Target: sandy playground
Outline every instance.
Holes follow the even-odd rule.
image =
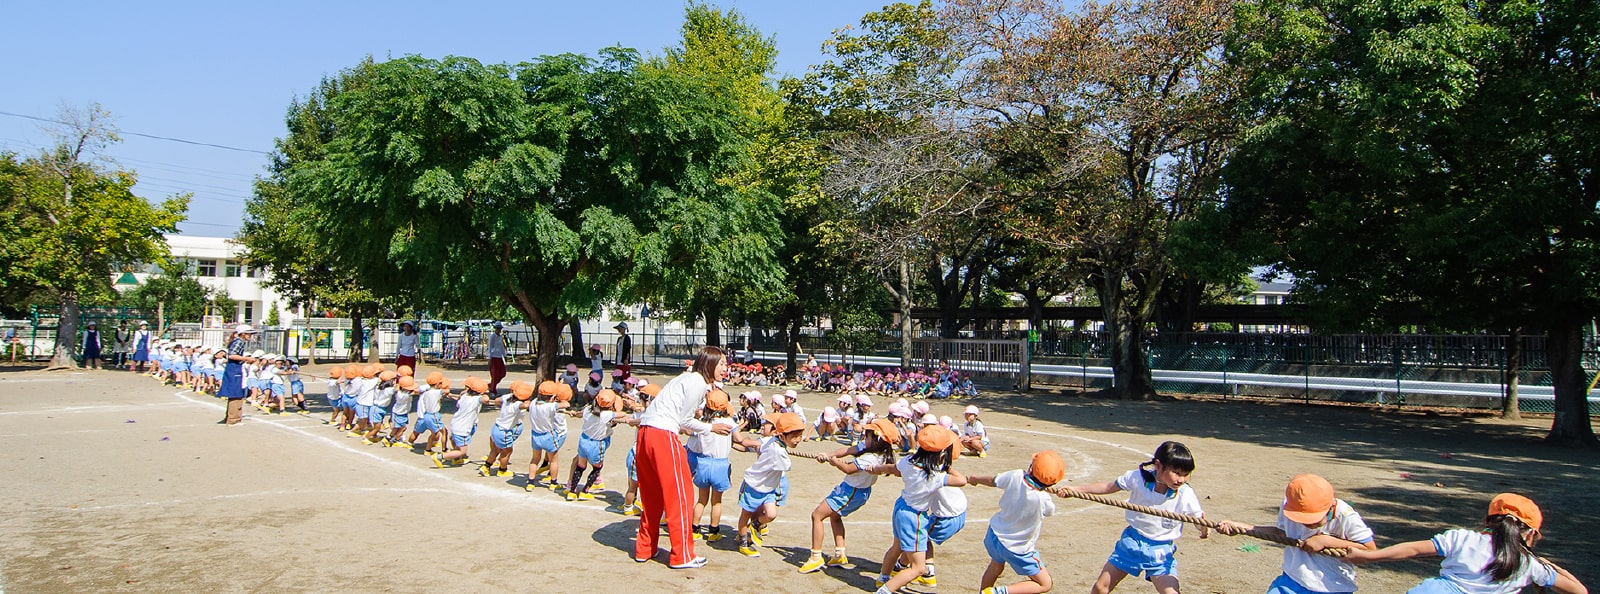
[[[740,557],[732,538],[698,546],[711,561],[704,569],[678,571],[630,560],[636,519],[605,511],[626,489],[624,457],[634,432],[620,426],[608,458],[605,501],[567,502],[548,491],[524,493],[522,477],[480,478],[474,466],[439,469],[409,450],[364,445],[321,422],[327,416],[320,383],[308,381],[314,415],[265,416],[248,408],[243,426],[221,427],[222,403],[123,372],[0,371],[0,592],[479,592],[485,591],[870,592],[879,559],[891,540],[888,518],[900,481],[886,477],[866,506],[846,520],[853,569],[797,574],[809,548],[809,512],[842,477],[830,467],[796,457],[790,496],[760,558]],[[1068,461],[1068,483],[1108,481],[1144,460],[1163,439],[1186,441],[1198,460],[1191,482],[1211,518],[1270,524],[1287,478],[1302,472],[1322,473],[1367,520],[1383,546],[1477,523],[1493,493],[1510,490],[1530,495],[1545,509],[1547,537],[1539,550],[1594,586],[1600,579],[1600,492],[1589,484],[1600,456],[1538,445],[1549,419],[1510,423],[1489,418],[1299,405],[1201,401],[1127,403],[1037,390],[1025,396],[994,394],[972,401],[934,402],[934,413],[955,416],[969,402],[981,406],[995,445],[989,458],[962,458],[957,467],[965,473],[988,474],[1023,467],[1034,450],[1055,449]],[[1060,592],[1086,592],[1124,525],[1121,510],[1082,501],[1058,501],[1058,514],[1046,521],[1039,548]],[[1177,550],[1179,573],[1186,592],[1260,593],[1279,572],[1281,550],[1271,543],[1216,535],[1201,541],[1191,526]],[[975,592],[986,557],[981,540],[999,494],[984,487],[971,487],[968,527],[936,555],[940,585],[907,591]],[[1363,593],[1400,592],[1437,571],[1437,564],[1419,561],[1364,568],[1359,575]],[[800,401],[814,416],[830,397],[806,392]],[[735,492],[724,510],[725,532],[738,519]],[[754,455],[734,452],[735,483]],[[519,441],[512,468],[526,469],[526,438]],[[1118,592],[1151,592],[1149,585],[1129,579]],[[471,446],[475,459],[487,452],[486,430]],[[807,441],[798,449],[818,452],[832,445]],[[563,451],[563,472],[576,446],[574,438]],[[445,370],[459,380],[467,370]]]

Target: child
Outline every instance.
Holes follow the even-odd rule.
[[[364,443],[371,445],[381,442],[380,436],[390,415],[390,409],[393,403],[396,390],[396,383],[399,377],[397,372],[383,369],[378,376],[378,384],[369,408],[368,429],[365,436]]]
[[[326,395],[331,410],[330,418],[323,424],[334,424],[338,422],[342,411],[342,395],[344,380],[344,369],[339,367],[331,367],[328,372],[328,377],[326,381]]]
[[[574,405],[583,406],[587,406],[598,394],[600,390],[604,388],[602,384],[603,378],[602,374],[598,370],[590,373],[587,384],[583,388],[583,392],[584,397]]]
[[[968,405],[963,413],[966,421],[962,428],[961,442],[966,452],[973,454],[980,458],[985,458],[990,442],[983,424],[979,419],[980,409],[974,405]]]
[[[621,398],[612,390],[606,389],[599,392],[591,403],[584,411],[578,451],[572,462],[573,468],[568,485],[567,500],[591,500],[595,497],[591,491],[601,474],[605,455],[611,443],[612,432],[616,422],[626,422],[631,416],[616,412]],[[583,485],[578,484],[589,464],[593,467]]]
[[[389,447],[412,447],[411,443],[403,439],[410,424],[410,415],[417,392],[418,385],[413,375],[402,375],[398,380],[391,415],[393,429],[385,439]]]
[[[565,367],[564,372],[558,375],[556,381],[560,383],[567,384],[575,390],[577,389],[580,379],[578,372],[578,367],[574,364],[569,363]]]
[[[1269,587],[1268,594],[1335,593],[1352,593],[1356,591],[1355,571],[1353,566],[1336,558],[1315,553],[1329,547],[1376,550],[1373,532],[1347,503],[1335,497],[1332,485],[1320,476],[1309,474],[1295,476],[1288,484],[1275,526],[1261,527],[1228,521],[1219,522],[1219,532],[1229,535],[1253,533],[1269,536],[1281,536],[1301,542],[1299,546],[1286,548],[1284,552],[1283,572]]]
[[[629,484],[622,503],[618,511],[625,516],[636,516],[642,514],[642,509],[636,505],[636,501],[638,490],[637,475],[635,463],[636,446],[630,448],[625,460],[629,478]],[[642,383],[638,390],[641,400],[636,412],[644,410],[650,401],[660,393],[662,386],[658,384]]]
[[[362,388],[362,380],[360,376],[360,368],[352,364],[344,368],[345,381],[342,386],[342,392],[341,396],[343,415],[343,419],[338,428],[345,431],[353,431],[355,427],[357,397]]]
[[[738,528],[739,552],[748,557],[760,557],[757,547],[762,544],[762,530],[776,518],[781,481],[792,465],[787,450],[799,444],[807,427],[798,414],[787,413],[774,413],[764,419],[763,430],[770,426],[771,434],[758,441],[741,435],[735,440],[748,449],[759,449],[758,459],[746,470],[740,494],[741,513]]]
[[[697,496],[692,523],[698,522],[709,505],[710,521],[707,525],[693,524],[695,537],[709,541],[718,541],[721,537],[722,494],[731,487],[731,469],[729,458],[733,445],[732,433],[738,429],[730,414],[731,407],[726,391],[714,388],[707,393],[705,405],[698,414],[699,423],[685,441],[693,483],[697,490]],[[712,429],[720,424],[730,430],[728,435],[719,434]]]
[[[840,415],[837,410],[832,407],[825,407],[819,417],[815,425],[815,434],[814,439],[818,440],[831,439],[835,437],[836,432],[841,425]]]
[[[509,393],[500,397],[500,412],[491,430],[491,449],[479,474],[486,477],[513,476],[508,467],[515,440],[522,435],[522,417],[533,394],[533,385],[520,380],[511,382]]]
[[[271,406],[275,404],[279,415],[287,415],[286,400],[288,389],[286,378],[288,371],[286,357],[279,355],[272,357],[263,370],[263,374],[267,389],[270,394],[268,405],[270,413]]]
[[[741,431],[759,431],[762,420],[766,415],[766,411],[762,408],[760,393],[756,391],[749,391],[741,394],[741,408],[738,415],[738,423]]]
[[[869,500],[877,475],[865,470],[893,463],[893,444],[899,440],[894,426],[886,421],[879,421],[863,428],[864,436],[859,445],[843,448],[825,456],[817,458],[819,462],[831,464],[847,475],[814,510],[811,516],[812,526],[810,558],[798,568],[801,573],[815,572],[825,566],[844,566],[849,564],[845,549],[845,529],[843,518],[858,509]],[[825,560],[821,553],[825,524],[831,526],[834,536],[834,555]],[[852,461],[840,460],[845,456],[854,456]]]
[[[547,486],[552,492],[559,489],[559,463],[556,457],[566,438],[566,422],[560,416],[562,410],[568,408],[573,393],[563,385],[547,379],[538,386],[539,400],[529,405],[527,419],[531,441],[532,456],[529,465],[525,491],[532,492],[540,475],[548,474]]]
[[[424,451],[431,453],[436,445],[444,443],[450,438],[441,419],[441,400],[450,390],[450,382],[437,372],[433,372],[426,379],[430,388],[422,393],[417,402],[418,420],[406,441],[413,449],[424,432],[429,432]]]
[[[1176,541],[1182,534],[1182,522],[1129,511],[1125,515],[1128,527],[1124,530],[1091,590],[1091,594],[1108,594],[1128,575],[1144,575],[1160,594],[1176,594],[1179,590],[1175,559]],[[1195,466],[1193,457],[1188,448],[1179,442],[1167,441],[1159,446],[1151,460],[1111,482],[1073,488],[1080,492],[1103,495],[1125,490],[1129,492],[1129,503],[1157,508],[1186,515],[1199,516],[1203,514],[1196,494],[1186,483]],[[1200,539],[1208,538],[1209,529],[1200,527]]]
[[[1587,588],[1565,569],[1557,567],[1534,555],[1531,549],[1541,538],[1542,513],[1535,503],[1519,494],[1501,493],[1492,500],[1482,528],[1477,530],[1457,529],[1446,531],[1428,540],[1402,543],[1374,551],[1359,548],[1351,549],[1343,560],[1356,564],[1409,559],[1419,557],[1443,557],[1439,578],[1429,578],[1408,592],[1412,594],[1456,594],[1461,592],[1491,594],[1513,594],[1530,584],[1550,588],[1561,594],[1587,593]]]
[[[976,476],[968,478],[970,483],[1002,488],[998,511],[991,517],[984,543],[990,559],[979,586],[983,594],[1036,594],[1049,591],[1052,586],[1051,578],[1039,557],[1036,546],[1043,519],[1054,514],[1055,508],[1052,496],[1048,489],[1060,481],[1064,473],[1064,461],[1053,450],[1034,453],[1029,469],[1008,471],[995,476]],[[1029,580],[1010,585],[994,587],[1007,565],[1019,575]]]
[[[285,357],[285,369],[279,372],[288,383],[291,401],[297,406],[296,414],[309,415],[309,411],[306,406],[304,384],[299,375],[300,369],[298,359],[291,357]]]
[[[934,500],[940,488],[965,486],[966,478],[951,467],[955,452],[955,435],[938,427],[918,434],[917,451],[910,456],[900,459],[894,466],[880,465],[871,470],[876,473],[895,474],[903,478],[904,487],[894,506],[893,529],[895,540],[885,553],[877,580],[878,594],[891,594],[924,574]],[[904,563],[904,569],[888,575],[898,561]]]
[[[378,377],[380,370],[379,366],[370,364],[360,369],[360,380],[356,383],[357,390],[355,394],[355,427],[347,436],[356,437],[366,434],[370,428],[373,403],[377,397],[380,381]]]
[[[430,454],[430,458],[438,468],[443,468],[447,462],[455,467],[464,464],[470,444],[478,424],[478,417],[481,406],[493,400],[486,381],[475,376],[465,379],[466,392],[454,397],[456,401],[456,410],[450,421],[450,432],[451,448],[442,455]]]

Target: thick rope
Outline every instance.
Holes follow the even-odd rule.
[[[1192,524],[1212,529],[1218,529],[1221,525],[1215,521],[1196,516],[1190,516],[1152,507],[1137,505],[1122,501],[1069,489],[1060,489],[1050,491],[1058,496],[1069,498],[1075,498],[1120,508],[1140,513]],[[1272,535],[1251,531],[1244,534],[1252,537],[1288,546],[1298,546],[1298,541],[1284,536]],[[1339,558],[1348,553],[1347,548],[1324,548],[1319,553],[1332,557]]]

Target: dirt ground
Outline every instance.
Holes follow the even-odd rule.
[[[317,396],[313,415],[266,416],[249,409],[242,427],[221,427],[222,403],[123,372],[0,372],[0,592],[395,592],[564,591],[870,592],[880,556],[892,540],[888,520],[900,484],[887,477],[867,505],[846,520],[854,569],[798,574],[809,547],[808,513],[841,479],[833,468],[796,458],[791,495],[759,559],[740,557],[731,538],[699,547],[711,562],[703,569],[679,571],[630,560],[636,520],[605,511],[627,485],[623,459],[634,433],[619,427],[605,472],[606,501],[566,502],[549,492],[524,493],[522,477],[480,478],[475,467],[435,469],[425,457],[402,449],[366,446],[322,423],[328,410]],[[1365,518],[1386,545],[1476,523],[1494,492],[1517,491],[1533,497],[1545,510],[1547,537],[1539,550],[1593,585],[1600,581],[1600,492],[1585,483],[1596,469],[1597,452],[1550,448],[1536,443],[1549,420],[1509,423],[1493,419],[1282,404],[1182,401],[1130,403],[1048,392],[999,394],[976,399],[995,445],[990,457],[957,462],[964,473],[988,474],[1023,467],[1034,450],[1054,449],[1068,459],[1070,483],[1109,481],[1142,461],[1165,439],[1189,444],[1199,465],[1191,480],[1209,517],[1270,524],[1288,478],[1300,472],[1322,473]],[[1057,516],[1047,519],[1039,547],[1060,592],[1086,592],[1124,525],[1121,510],[1086,502],[1059,501]],[[1178,548],[1179,572],[1186,592],[1261,593],[1280,570],[1279,546],[1220,535],[1201,541],[1191,526]],[[936,554],[940,585],[907,591],[975,591],[986,559],[981,540],[999,494],[972,486],[967,528]],[[1359,573],[1363,592],[1401,592],[1438,570],[1436,562],[1417,561],[1364,568]],[[934,413],[956,416],[969,401],[934,402]],[[801,402],[814,415],[829,397],[804,393]],[[727,531],[738,517],[732,493],[722,519]],[[471,446],[474,457],[487,453],[486,430]],[[1118,591],[1149,592],[1150,586],[1130,579]],[[734,471],[741,472],[754,456],[735,453]],[[521,440],[513,468],[526,464],[526,440]],[[562,455],[565,468],[577,444],[573,438]],[[821,451],[825,444],[808,441],[800,450]],[[466,370],[445,370],[458,380]]]

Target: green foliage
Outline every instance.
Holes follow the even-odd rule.
[[[231,317],[236,305],[224,290],[214,290],[206,287],[197,280],[186,267],[180,266],[163,267],[161,272],[147,278],[144,283],[121,294],[116,304],[127,307],[138,308],[153,312],[161,308],[169,320],[177,322],[199,322],[206,313]]]

